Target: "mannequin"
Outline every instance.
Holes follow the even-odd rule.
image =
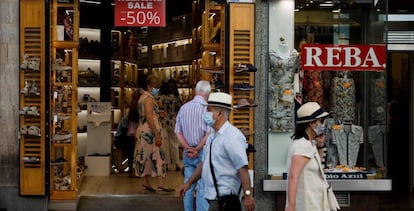
[[[298,73],[300,62],[298,52],[294,49],[290,50],[284,38],[282,37],[278,48],[270,52],[270,65],[269,74],[270,80],[269,89],[272,91],[269,95],[269,125],[272,132],[293,132],[295,124],[294,121],[294,100],[295,96],[294,85],[294,79],[295,73]]]
[[[283,59],[288,59],[290,56],[290,49],[289,51],[288,46],[283,37],[281,37],[280,40],[279,46],[277,50],[276,48],[276,55]]]

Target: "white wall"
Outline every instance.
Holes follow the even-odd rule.
[[[292,47],[294,46],[294,8],[295,0],[270,0],[269,3],[269,49],[272,50],[276,49],[279,43],[280,37],[284,37],[287,44]]]
[[[269,50],[271,51],[276,49],[279,44],[280,37],[285,38],[285,42],[290,46],[290,49],[292,49],[294,45],[294,8],[295,0],[269,0]],[[268,162],[269,160],[268,169],[268,174],[273,175],[282,176],[282,172],[286,172],[287,165],[286,167],[287,152],[290,140],[291,133],[269,133],[268,138]]]

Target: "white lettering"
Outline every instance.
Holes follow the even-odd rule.
[[[327,54],[327,62],[326,66],[333,67],[340,67],[342,64],[341,60],[340,62],[340,58],[341,48],[339,47],[328,47],[326,48]]]
[[[380,65],[376,55],[375,52],[372,47],[371,47],[368,52],[361,67],[368,67],[367,62],[370,61],[372,62],[372,67],[381,67],[381,65]]]
[[[129,2],[128,5],[128,9],[153,9],[153,2],[138,2],[132,3],[134,2]]]
[[[359,48],[353,47],[344,47],[345,57],[345,62],[343,66],[344,67],[356,67],[360,65],[361,64],[361,60],[359,56],[361,52]],[[354,63],[352,63],[352,61],[353,59]]]
[[[305,47],[306,57],[306,64],[305,62],[304,66],[324,66],[319,58],[319,57],[322,53],[322,50],[320,48],[316,47]],[[315,65],[313,64],[313,60],[315,61]],[[315,52],[314,54],[312,53]]]

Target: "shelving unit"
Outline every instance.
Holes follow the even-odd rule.
[[[53,0],[51,3],[51,33],[52,37],[51,54],[51,88],[50,111],[51,115],[50,126],[50,200],[76,200],[78,189],[78,182],[82,172],[78,172],[77,165],[77,127],[77,102],[78,62],[79,30],[79,0],[73,0],[73,3],[60,3],[59,0]]]
[[[44,1],[38,0],[20,0],[20,56],[21,60],[20,71],[20,104],[19,115],[20,129],[19,133],[20,141],[20,195],[46,195],[45,175],[46,161],[45,153],[46,145],[46,138],[45,134],[46,128],[46,98],[45,93],[46,89],[45,52],[45,18],[43,14],[45,13],[45,5]]]
[[[193,41],[193,53],[195,56],[192,64],[194,71],[199,76],[196,80],[206,80],[211,82],[212,89],[218,91],[223,91],[227,89],[224,87],[225,77],[225,60],[224,56],[225,48],[225,3],[217,3],[213,1],[206,0],[204,5],[199,5],[198,1],[193,3],[193,15],[197,16],[201,15],[201,22],[194,20],[192,37]],[[203,14],[197,14],[201,12]]]
[[[254,72],[244,71],[238,74],[235,70],[235,65],[240,64],[254,64],[254,4],[250,3],[230,3],[229,8],[230,17],[229,24],[229,89],[229,93],[233,96],[234,104],[237,104],[239,99],[243,99],[254,100],[254,89],[248,90],[240,90],[234,89],[234,84],[243,84],[254,87]],[[240,129],[246,128],[249,131],[254,131],[254,107],[249,107],[244,109],[240,109],[231,113],[230,119],[233,124]],[[253,169],[254,156],[250,152],[249,157],[249,167]],[[254,136],[251,135],[246,137],[249,144],[254,144]]]

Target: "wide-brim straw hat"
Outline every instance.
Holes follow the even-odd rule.
[[[225,108],[232,110],[233,110],[232,105],[232,96],[226,93],[222,92],[215,92],[210,94],[207,102],[207,106],[213,106]]]
[[[329,114],[328,112],[324,112],[320,105],[318,103],[314,102],[310,102],[303,104],[297,111],[297,123],[305,123],[314,121],[314,120],[328,116]]]

